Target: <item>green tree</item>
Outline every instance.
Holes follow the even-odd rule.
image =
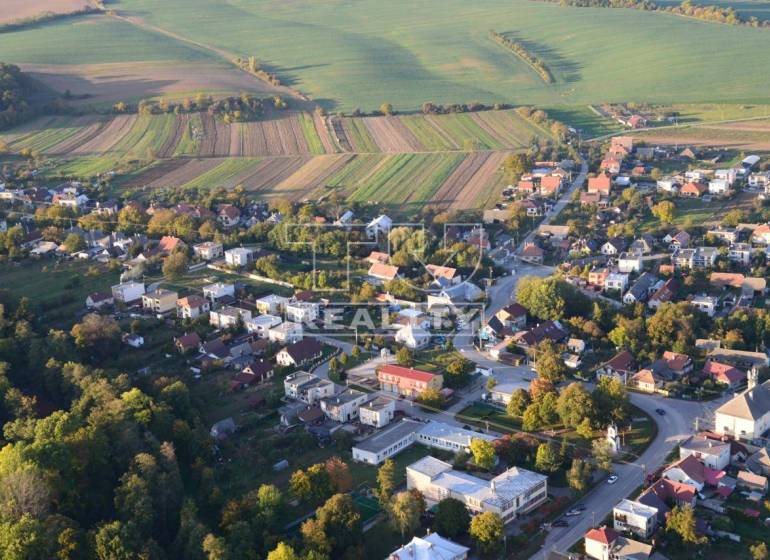
[[[396,487],[396,481],[395,464],[391,459],[387,459],[378,470],[377,476],[378,488],[378,496],[380,503],[384,505],[388,503],[389,499]]]
[[[180,278],[188,271],[189,260],[185,252],[178,251],[171,254],[163,260],[162,271],[165,277],[172,280]]]
[[[573,490],[579,493],[585,492],[588,488],[588,484],[590,479],[591,467],[589,463],[580,459],[575,458],[566,474],[566,477],[569,487]]]
[[[433,526],[434,531],[445,537],[452,539],[468,531],[470,520],[470,515],[464,503],[454,498],[446,498],[438,503],[435,514]]]
[[[289,482],[289,488],[292,495],[301,500],[308,500],[312,494],[312,484],[310,478],[306,472],[301,469],[299,469],[291,475]]]
[[[561,353],[556,345],[551,341],[546,339],[537,346],[535,353],[536,360],[535,367],[539,377],[554,383],[562,380],[566,372],[566,367],[562,358]]]
[[[560,392],[557,402],[556,409],[559,417],[564,426],[570,428],[576,428],[585,420],[589,420],[595,418],[594,401],[590,393],[585,389],[581,383],[572,383]]]
[[[596,468],[603,471],[608,472],[612,472],[612,451],[609,442],[605,439],[599,439],[592,441],[592,454]]]
[[[480,468],[488,470],[494,466],[495,462],[495,450],[493,445],[489,441],[478,438],[471,439],[470,449],[473,456],[474,462]]]
[[[624,420],[628,414],[629,400],[628,394],[626,389],[619,379],[602,376],[598,381],[592,395],[595,405],[597,415],[600,420],[605,423],[612,421],[618,422]]]
[[[524,389],[520,388],[515,390],[514,390],[506,407],[507,414],[511,416],[520,417],[523,415],[527,408],[531,403],[530,394]]]
[[[332,557],[338,557],[351,546],[357,544],[362,538],[361,518],[350,494],[335,494],[322,506],[316,511],[316,516],[331,544],[332,550]]]
[[[676,214],[676,205],[670,201],[662,201],[652,207],[652,213],[661,222],[665,224],[670,224],[674,221]]]
[[[394,114],[394,109],[392,104],[385,102],[381,104],[380,108],[380,112],[381,114],[389,116]]]
[[[63,243],[64,246],[68,253],[73,253],[84,250],[86,248],[86,244],[83,238],[79,235],[75,233],[70,233],[66,238]]]
[[[491,554],[499,550],[502,544],[504,533],[504,525],[502,519],[498,514],[491,512],[484,512],[473,517],[470,524],[469,534],[477,544],[481,552],[485,554]]]
[[[80,323],[75,324],[71,329],[71,333],[78,348],[84,350],[100,355],[104,355],[109,352],[113,352],[120,341],[121,331],[116,321],[110,316],[104,315],[100,315],[92,313],[85,316]]]
[[[557,397],[555,392],[547,392],[542,397],[537,404],[538,406],[538,412],[540,420],[543,424],[550,426],[556,424],[558,420],[557,403]]]
[[[399,349],[396,353],[396,360],[399,365],[406,367],[410,367],[413,362],[412,353],[408,348],[404,347]]]
[[[542,424],[542,420],[540,416],[540,408],[539,403],[533,402],[528,406],[523,415],[522,420],[522,429],[526,431],[534,431],[540,428]]]
[[[562,464],[562,460],[556,447],[549,442],[544,442],[538,446],[536,454],[535,467],[539,470],[548,473],[552,473],[558,471]]]
[[[397,493],[392,499],[388,508],[388,513],[391,526],[400,532],[403,539],[407,532],[413,532],[419,526],[420,516],[420,505],[416,497],[409,491]]]
[[[705,543],[707,540],[705,536],[698,536],[696,529],[696,518],[694,508],[688,504],[683,506],[675,506],[669,513],[666,519],[666,530],[671,533],[678,535],[683,542],[690,545],[697,545]]]

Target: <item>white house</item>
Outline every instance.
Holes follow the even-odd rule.
[[[615,290],[621,293],[627,288],[629,280],[629,276],[627,273],[617,272],[611,272],[606,278],[604,284],[604,291]]]
[[[726,169],[719,169],[715,170],[714,174],[714,178],[720,180],[726,181],[731,187],[735,182],[737,178],[737,173],[736,169],[732,168],[728,168]]]
[[[300,371],[289,375],[284,380],[284,388],[286,396],[306,403],[312,405],[323,398],[334,395],[335,385],[327,379],[323,379],[305,371]]]
[[[718,302],[716,297],[704,295],[698,295],[690,297],[689,304],[710,317],[715,315]]]
[[[289,301],[288,298],[274,294],[270,294],[260,298],[255,301],[255,306],[260,313],[267,314],[279,314],[284,311],[285,308]]]
[[[270,329],[276,327],[282,323],[282,319],[278,316],[267,314],[255,316],[245,322],[246,330],[250,333],[256,334],[259,338],[268,339]]]
[[[285,312],[287,320],[305,324],[310,323],[318,319],[320,311],[320,304],[315,302],[306,302],[299,301],[295,302],[287,302],[285,305]]]
[[[620,254],[623,250],[623,242],[618,239],[610,239],[601,246],[600,250],[601,254],[608,256],[612,256]]]
[[[746,440],[751,440],[761,436],[770,429],[770,380],[758,385],[756,369],[748,372],[748,387],[746,391],[738,395],[717,409],[715,415],[715,431],[718,433]]]
[[[234,284],[218,282],[213,284],[207,285],[202,288],[203,296],[208,299],[213,303],[215,303],[220,299],[227,297],[234,297],[235,293],[235,288]]]
[[[473,514],[488,512],[496,513],[507,523],[536,508],[547,499],[547,476],[517,467],[509,469],[490,480],[478,478],[466,472],[454,470],[450,464],[430,456],[427,456],[407,467],[407,490],[418,489],[429,503],[436,503],[446,498],[451,497],[463,502],[468,510]]]
[[[710,194],[720,195],[724,195],[730,193],[730,184],[727,180],[723,179],[714,179],[708,182],[708,190]]]
[[[388,425],[394,417],[395,413],[395,399],[379,396],[362,405],[359,410],[360,420],[362,424],[372,426],[376,428],[382,428]]]
[[[145,286],[144,282],[140,282],[128,281],[111,287],[112,294],[115,301],[125,303],[129,303],[141,299],[145,291]]]
[[[661,179],[656,182],[657,189],[662,191],[676,194],[678,192],[681,185],[679,180],[670,176],[665,178]]]
[[[751,262],[752,249],[751,245],[747,243],[733,243],[728,250],[728,259],[733,262],[737,262],[747,266]]]
[[[224,253],[222,244],[220,243],[210,241],[197,244],[193,246],[193,251],[195,256],[202,260],[210,261],[221,257]]]
[[[640,272],[642,265],[642,255],[626,252],[622,252],[618,258],[617,264],[619,272],[625,273]]]
[[[695,435],[682,442],[679,446],[679,451],[680,459],[684,459],[690,456],[693,456],[707,467],[713,470],[720,471],[724,469],[730,464],[731,456],[731,445],[729,441],[723,442],[701,436]]]
[[[304,338],[304,330],[302,324],[294,322],[288,321],[269,328],[267,334],[268,341],[284,344],[294,343],[300,341]]]
[[[244,324],[252,318],[251,311],[244,308],[232,306],[224,306],[217,310],[211,310],[209,317],[209,324],[219,329],[224,329],[237,326],[241,320]]]
[[[429,533],[424,537],[413,537],[411,541],[389,555],[386,560],[465,560],[468,558],[469,548],[458,544],[435,533]]]
[[[349,388],[340,393],[320,399],[320,406],[325,415],[331,420],[344,423],[351,421],[359,416],[359,408],[370,398],[368,394],[358,390]]]
[[[254,251],[251,249],[243,247],[238,247],[236,248],[230,249],[224,252],[226,263],[231,266],[238,267],[245,267],[251,262]]]
[[[628,531],[644,539],[649,538],[654,532],[657,526],[658,512],[657,508],[635,501],[624,499],[613,508],[613,526],[615,530],[621,532]]]
[[[367,237],[371,239],[380,238],[380,236],[387,236],[393,224],[392,219],[386,215],[382,214],[370,222],[366,227],[366,231]]]
[[[336,221],[335,219],[334,225],[341,226],[346,226],[352,223],[354,217],[354,213],[350,210],[346,210]]]
[[[408,324],[397,331],[395,337],[395,341],[411,349],[417,349],[422,348],[428,345],[430,341],[430,333],[420,327],[410,324]]]

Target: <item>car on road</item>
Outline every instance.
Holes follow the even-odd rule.
[[[661,416],[667,415],[665,410],[661,408],[657,408],[656,411],[657,414]]]
[[[552,523],[552,527],[569,527],[569,523],[566,520],[560,519],[558,520],[557,520]]]
[[[568,511],[565,514],[566,517],[580,516],[582,513],[582,511],[576,508]]]
[[[607,484],[613,484],[617,482],[618,478],[618,476],[616,475],[611,475],[607,480]]]
[[[587,508],[587,506],[583,504],[576,505],[574,509],[579,511],[582,512],[586,510]]]

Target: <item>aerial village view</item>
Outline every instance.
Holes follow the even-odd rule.
[[[0,560],[358,560],[770,560],[770,72],[770,3],[764,0],[423,0],[0,0]]]

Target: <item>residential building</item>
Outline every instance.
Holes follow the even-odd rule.
[[[224,252],[225,260],[227,265],[235,267],[244,267],[251,263],[254,252],[252,249],[241,247],[230,249]]]
[[[605,267],[600,267],[596,268],[592,268],[589,272],[588,279],[588,285],[604,288],[606,280],[610,273],[609,268]]]
[[[747,183],[749,187],[756,188],[767,188],[770,184],[770,171],[765,172],[755,172],[750,174],[747,179]]]
[[[722,179],[716,179],[716,178],[708,182],[708,190],[709,194],[718,195],[725,195],[730,193],[730,184],[728,180]]]
[[[158,243],[157,248],[160,253],[168,255],[174,252],[178,249],[185,247],[186,245],[182,240],[177,237],[171,236],[163,236]]]
[[[526,243],[521,251],[520,256],[522,260],[532,263],[537,264],[542,264],[544,259],[544,250],[535,244],[533,243]]]
[[[562,341],[567,338],[569,333],[564,329],[558,321],[547,320],[528,330],[518,332],[514,335],[513,340],[516,344],[525,349],[533,349],[544,340],[547,339],[557,343]]]
[[[762,447],[746,459],[746,467],[752,472],[766,476],[770,475],[770,453],[766,447]]]
[[[752,440],[761,436],[770,429],[770,380],[758,385],[756,369],[749,373],[748,389],[717,409],[715,415],[715,432],[745,440]]]
[[[603,526],[597,529],[592,529],[584,536],[584,547],[587,556],[596,560],[647,560],[652,552],[652,546],[647,544],[623,537],[612,529]]]
[[[213,284],[207,285],[202,288],[203,296],[211,301],[212,305],[219,300],[229,297],[234,299],[235,291],[235,286],[231,284],[219,282]]]
[[[607,277],[604,283],[604,288],[606,291],[611,290],[618,291],[619,293],[623,293],[628,285],[629,280],[629,276],[627,273],[617,272],[611,272]]]
[[[697,198],[704,194],[709,190],[708,186],[702,183],[698,182],[693,182],[691,181],[682,186],[679,191],[680,196],[687,197],[692,197]]]
[[[177,317],[183,319],[194,319],[210,311],[210,302],[204,297],[197,295],[190,295],[179,299],[176,302]]]
[[[284,380],[284,390],[287,397],[301,401],[307,404],[312,405],[324,398],[334,395],[335,385],[327,379],[323,379],[304,371],[300,371],[289,375]]]
[[[629,251],[636,254],[645,255],[649,254],[653,251],[654,245],[654,238],[648,234],[644,234],[639,238],[634,240],[629,247]]]
[[[475,477],[465,472],[454,470],[451,465],[428,455],[407,467],[407,489],[418,489],[429,503],[435,503],[449,497],[455,498],[464,503],[471,513],[492,512],[497,514],[507,523],[541,505],[547,498],[547,477],[543,475],[515,467],[508,470],[489,481]]]
[[[286,318],[290,321],[306,324],[312,323],[318,319],[320,312],[320,304],[316,302],[300,301],[290,301],[285,304],[285,310]]]
[[[655,309],[666,303],[673,302],[679,290],[679,284],[674,278],[669,278],[660,288],[655,291],[648,301],[648,307]]]
[[[399,267],[386,264],[375,263],[370,266],[367,275],[374,279],[382,281],[391,281],[398,277],[399,271]]]
[[[462,279],[456,268],[429,264],[424,267],[433,278],[433,283],[442,288],[449,286],[459,284]]]
[[[365,228],[368,239],[379,239],[382,237],[387,235],[392,227],[393,223],[392,219],[386,215],[383,214],[372,220]]]
[[[751,237],[751,241],[758,244],[765,245],[770,245],[770,225],[766,224],[762,224],[753,230]]]
[[[652,394],[657,393],[662,391],[667,380],[661,376],[654,370],[650,368],[645,368],[640,370],[632,376],[628,382],[629,385],[641,391]]]
[[[284,344],[295,343],[302,340],[304,337],[304,329],[301,323],[286,321],[268,328],[267,337],[269,341]]]
[[[733,243],[728,250],[728,259],[732,262],[737,262],[743,265],[747,265],[751,263],[752,248],[750,244],[746,243]]]
[[[679,446],[679,453],[680,459],[685,459],[692,456],[709,468],[716,471],[721,471],[729,466],[731,458],[731,446],[729,442],[722,442],[707,438],[700,435],[694,435],[681,442]]]
[[[331,420],[343,423],[348,422],[359,416],[359,409],[369,398],[368,394],[358,390],[349,388],[340,393],[320,399],[320,406],[325,415]]]
[[[517,303],[513,303],[499,310],[494,316],[502,323],[504,327],[508,327],[513,330],[518,330],[523,328],[526,326],[527,318],[527,310],[521,305]]]
[[[725,385],[731,388],[735,388],[744,382],[747,378],[747,374],[743,371],[738,369],[731,365],[722,363],[708,358],[703,368],[703,374],[711,378],[714,382]]]
[[[130,303],[135,301],[141,299],[145,291],[145,286],[144,282],[140,282],[128,281],[111,287],[112,296],[116,302],[125,303]]]
[[[624,499],[613,508],[613,526],[616,531],[621,532],[628,531],[644,539],[651,537],[657,527],[658,509],[632,500]]]
[[[396,342],[405,346],[410,349],[414,350],[423,348],[429,345],[431,336],[429,332],[418,326],[410,323],[398,330],[394,337]]]
[[[247,332],[255,334],[262,339],[267,339],[269,335],[269,330],[279,325],[283,322],[279,316],[267,314],[254,316],[244,323],[247,331]]]
[[[611,238],[601,246],[600,252],[604,255],[611,256],[615,256],[620,254],[624,251],[626,247],[626,243],[623,239],[619,238]]]
[[[438,533],[429,533],[424,537],[413,537],[411,541],[389,555],[386,560],[467,560],[470,548],[458,544],[448,539],[441,537]]]
[[[737,487],[740,488],[746,489],[752,492],[756,492],[762,495],[766,494],[768,490],[768,478],[764,476],[752,473],[745,470],[740,470],[736,478],[737,482]]]
[[[193,246],[194,255],[201,260],[211,261],[222,257],[224,253],[223,245],[220,243],[210,241],[197,244]]]
[[[377,369],[378,380],[382,391],[400,394],[412,398],[417,398],[427,389],[431,389],[440,390],[443,385],[443,375],[437,374],[391,364],[387,364]]]
[[[721,227],[706,231],[706,235],[720,240],[732,244],[738,241],[741,234],[741,231],[736,228],[726,227]]]
[[[237,326],[246,322],[251,319],[252,315],[250,310],[240,307],[227,305],[217,310],[211,310],[209,317],[209,324],[218,329],[225,329]]]
[[[178,296],[177,292],[172,291],[161,288],[157,288],[151,292],[147,292],[142,295],[142,305],[143,309],[159,314],[162,313],[166,313],[175,309]]]
[[[101,309],[105,307],[113,305],[115,300],[113,295],[111,293],[101,292],[94,292],[96,293],[89,294],[86,299],[86,307],[91,310],[96,309]]]
[[[244,389],[252,385],[257,384],[272,378],[274,374],[274,367],[272,363],[259,359],[251,362],[244,367],[239,374],[234,377],[230,384],[231,390],[237,390]]]
[[[284,311],[286,306],[289,302],[288,298],[274,294],[270,294],[260,298],[255,301],[255,306],[258,312],[262,314],[267,314],[278,315]]]
[[[601,173],[599,176],[590,178],[588,180],[588,184],[587,188],[589,193],[599,193],[600,195],[609,196],[611,192],[612,181],[610,176]]]
[[[288,345],[279,351],[276,355],[276,361],[279,365],[301,367],[305,366],[316,360],[320,359],[323,353],[323,345],[314,338],[310,337]]]
[[[368,257],[364,260],[370,264],[377,264],[375,263],[384,264],[388,264],[390,256],[386,253],[377,251],[372,251]]]
[[[689,247],[690,239],[690,234],[683,230],[681,231],[675,231],[665,236],[663,240],[666,244],[667,242],[669,250],[673,251]]]
[[[693,361],[688,355],[671,351],[664,351],[660,361],[674,374],[680,377],[690,373],[693,369]]]
[[[756,352],[723,348],[717,347],[710,350],[708,357],[712,359],[739,367],[747,369],[754,367],[770,366],[770,360],[765,352]]]
[[[640,253],[624,252],[619,255],[617,264],[619,272],[624,273],[640,272],[642,268],[642,259]]]
[[[618,379],[625,385],[632,374],[636,371],[636,363],[632,354],[628,350],[623,350],[608,361],[601,365],[596,371],[597,377],[609,377]]]
[[[383,428],[389,424],[393,419],[395,414],[395,399],[379,396],[362,405],[359,410],[360,420],[362,424],[372,426],[376,428]]]
[[[224,228],[229,229],[238,226],[240,222],[241,212],[237,207],[231,204],[222,204],[219,208],[217,218],[217,220]]]
[[[639,302],[643,303],[647,301],[651,294],[654,293],[653,289],[658,280],[656,276],[648,272],[643,272],[623,297],[623,302],[630,305]]]

